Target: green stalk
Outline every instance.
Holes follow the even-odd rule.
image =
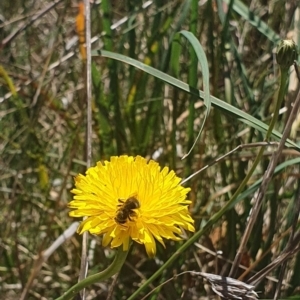
[[[186,250],[192,245],[199,240],[199,238],[215,224],[226,212],[226,211],[230,209],[233,203],[232,199],[226,203],[226,204],[223,208],[212,216],[205,225],[204,227],[197,232],[188,240],[170,257],[168,261],[165,262],[163,266],[159,269],[132,294],[128,299],[128,300],[132,300],[136,298],[139,294],[142,291],[158,277],[163,273],[163,271],[173,264],[174,261],[178,260],[178,257]]]
[[[289,68],[285,68],[281,67],[281,73],[280,86],[278,96],[274,113],[267,132],[266,134],[265,141],[268,142],[269,140],[278,117],[280,108],[284,98],[286,87],[286,82],[288,78],[288,74]],[[243,190],[249,180],[253,174],[257,166],[261,160],[264,151],[264,147],[261,147],[259,152],[257,156],[248,173],[230,200],[230,202],[235,201],[239,195]],[[229,277],[234,277],[241,258],[240,256],[236,256],[236,258],[233,264],[230,272]],[[241,244],[240,248],[243,245]],[[247,242],[248,238],[247,240],[244,242]]]
[[[119,86],[118,69],[116,61],[109,61],[108,64],[110,81],[109,84],[110,92],[108,97],[109,101],[109,109],[112,105],[114,113],[114,124],[113,128],[114,132],[114,137],[116,144],[116,154],[124,153],[127,148],[127,136],[125,132],[125,128],[123,119],[121,111],[120,102],[122,97],[122,93]],[[103,0],[101,3],[103,14],[102,22],[103,26],[103,29],[106,33],[103,38],[104,45],[104,49],[107,49],[109,51],[114,51],[113,36],[114,38],[113,32],[111,28],[112,12],[113,11],[111,1],[109,0]]]
[[[190,151],[193,147],[194,142],[195,138],[194,133],[195,111],[195,104],[197,97],[193,95],[190,95],[189,99],[188,112],[189,110],[188,118],[187,135],[188,139],[187,144],[187,151]],[[197,88],[198,76],[197,77],[198,63],[197,56],[194,49],[191,46],[190,51],[190,63],[188,75],[188,85],[194,88]],[[198,0],[192,0],[190,10],[191,14],[190,19],[190,30],[196,37],[197,33],[198,9]],[[193,150],[187,158],[186,169],[186,174],[191,174],[192,166],[194,162],[194,152]]]
[[[120,246],[117,252],[114,260],[110,266],[105,270],[96,274],[92,275],[81,281],[76,284],[61,296],[55,300],[66,300],[71,299],[79,292],[91,284],[103,281],[109,278],[118,272],[119,272],[125,261],[128,253],[128,251],[123,251],[122,246]]]
[[[288,69],[285,69],[281,68],[281,74],[280,87],[278,95],[278,97],[275,110],[271,121],[268,130],[266,134],[265,141],[268,142],[270,138],[279,114],[279,111],[284,98],[285,92],[286,83],[288,76]],[[257,166],[260,161],[264,151],[264,147],[262,146],[248,173],[234,194],[231,199],[230,202],[236,200],[238,196],[242,191],[253,174]]]
[[[245,230],[241,240],[240,245],[230,272],[229,277],[235,277],[240,263],[251,233],[258,216],[263,200],[263,196],[271,179],[273,173],[284,143],[290,130],[287,126],[291,126],[292,121],[291,116],[289,116],[287,125],[284,131],[282,138],[275,156],[272,157],[266,172],[263,178],[261,187],[258,194],[255,198],[255,203],[252,210]],[[297,48],[295,44],[292,40],[282,40],[277,47],[276,60],[280,67],[281,73],[280,88],[278,94],[275,111],[267,132],[265,140],[268,141],[270,137],[278,117],[280,108],[285,94],[286,88],[285,90],[289,69],[290,67],[298,57]],[[256,159],[254,165],[257,165],[260,160],[263,153],[263,148],[261,148],[259,154]],[[247,177],[249,178],[254,171],[255,167],[253,165]],[[244,180],[238,190],[241,192],[241,186],[246,184]],[[234,196],[238,193],[236,192]]]
[[[158,277],[163,273],[163,271],[173,264],[183,252],[196,242],[198,241],[200,237],[214,225],[228,210],[232,208],[236,199],[243,189],[252,175],[256,167],[260,161],[264,150],[262,146],[249,172],[233,196],[221,209],[210,218],[203,228],[196,233],[178,249],[160,269],[159,269],[132,294],[127,300],[132,300],[136,298],[139,294],[141,292]],[[275,124],[278,117],[280,108],[283,100],[284,99],[286,83],[288,76],[288,68],[281,68],[281,74],[280,87],[278,95],[275,111],[268,129],[266,136],[265,141],[268,141],[272,133]]]

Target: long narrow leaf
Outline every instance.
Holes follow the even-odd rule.
[[[265,36],[272,42],[276,45],[280,40],[281,39],[279,35],[274,32],[268,25],[257,16],[244,4],[239,0],[234,0],[233,6],[233,10],[236,12],[246,20]],[[222,0],[225,2],[229,5],[230,1],[231,0]]]
[[[203,96],[204,103],[207,109],[206,110],[205,116],[198,134],[192,147],[187,154],[188,155],[194,147],[198,140],[204,127],[204,125],[209,114],[210,113],[211,105],[209,86],[209,71],[207,59],[204,51],[201,45],[197,39],[196,39],[195,35],[190,32],[184,30],[180,32],[190,43],[194,50],[200,64],[203,77],[203,86],[204,94],[203,92],[204,98]]]
[[[231,208],[233,207],[239,202],[247,197],[248,197],[254,194],[257,189],[258,189],[262,182],[262,178],[258,180],[253,184],[246,190],[238,196],[235,202],[233,203],[232,204]],[[275,168],[274,175],[274,176],[277,175],[282,171],[288,167],[290,167],[300,163],[300,158],[298,157],[284,162],[279,165]]]
[[[101,56],[117,60],[126,63],[144,71],[151,75],[156,77],[171,85],[189,93],[195,95],[201,99],[203,99],[204,95],[203,91],[190,87],[185,83],[173,77],[154,68],[144,64],[138,61],[123,55],[107,51],[101,50],[92,50],[92,56]],[[239,118],[239,120],[264,133],[268,130],[268,125],[235,107],[213,96],[210,96],[210,100],[212,105],[217,108],[222,110],[228,114],[232,115]],[[300,151],[300,146],[288,139],[285,146],[294,148]],[[272,137],[277,140],[280,140],[282,136],[278,131],[274,130],[272,132]]]

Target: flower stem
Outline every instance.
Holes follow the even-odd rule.
[[[66,300],[71,299],[80,291],[86,287],[94,283],[99,282],[100,282],[109,278],[118,272],[119,272],[124,263],[128,253],[128,251],[123,251],[122,246],[118,248],[115,258],[111,265],[105,270],[96,274],[90,276],[74,285],[66,292],[63,295],[56,299],[57,300]]]
[[[288,77],[289,68],[283,68],[282,66],[281,70],[280,89],[279,87],[278,97],[274,113],[267,132],[265,140],[268,141],[272,133],[272,131],[277,120],[279,113],[280,108],[282,104],[286,90],[286,84]]]

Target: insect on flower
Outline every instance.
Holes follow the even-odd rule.
[[[140,204],[138,200],[134,197],[130,197],[125,201],[121,199],[118,199],[119,205],[118,203],[118,208],[117,213],[115,219],[116,222],[121,225],[125,224],[128,221],[126,220],[132,221],[132,218],[136,217],[137,215],[134,209],[136,209],[140,208]]]

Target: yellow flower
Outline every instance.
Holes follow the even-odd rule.
[[[186,199],[186,195],[190,189],[182,187],[180,183],[181,179],[166,167],[161,170],[157,162],[150,160],[149,162],[141,156],[125,156],[112,157],[110,161],[98,162],[96,166],[88,169],[85,176],[80,174],[74,179],[76,188],[71,191],[74,195],[74,199],[69,204],[69,208],[75,209],[69,213],[73,217],[88,217],[79,225],[78,234],[88,231],[92,234],[103,235],[102,245],[116,247],[123,245],[123,251],[128,250],[130,239],[144,245],[149,256],[153,257],[156,252],[156,239],[164,246],[163,238],[177,241],[180,240],[181,228],[194,232],[193,220],[189,214],[188,205],[192,202]]]

